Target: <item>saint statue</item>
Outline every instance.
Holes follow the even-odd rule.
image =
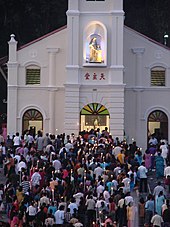
[[[89,44],[90,52],[90,57],[89,62],[94,63],[92,62],[97,63],[101,63],[102,61],[102,53],[100,45],[97,43],[97,38],[95,37],[93,37],[90,42]]]

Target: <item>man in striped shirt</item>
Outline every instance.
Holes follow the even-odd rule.
[[[26,176],[24,176],[23,182],[21,184],[24,194],[25,194],[29,191],[30,187],[30,182],[28,181]]]

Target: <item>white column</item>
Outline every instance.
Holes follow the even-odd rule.
[[[68,36],[67,43],[68,41],[67,56],[67,67],[78,67],[79,63],[79,23],[80,19],[79,16],[80,14],[78,6],[78,0],[73,0],[69,1],[69,9],[67,12],[67,18]]]
[[[56,53],[60,52],[59,51],[59,48],[47,48],[49,55],[49,133],[55,134],[55,102],[56,84]]]
[[[47,48],[49,55],[49,86],[56,86],[56,55],[59,51],[61,49],[57,48]]]
[[[74,133],[77,135],[78,135],[79,129],[80,111],[79,106],[80,98],[79,89],[80,89],[79,85],[66,85],[65,88],[65,117],[64,128],[64,132],[68,135],[72,133]]]
[[[109,84],[123,84],[123,72],[124,68],[123,63],[123,28],[124,14],[123,10],[117,10],[112,12],[112,27],[110,37],[110,42],[108,42],[108,45],[110,45],[110,48],[107,49],[110,50],[110,57],[111,55],[110,61],[109,80]],[[109,58],[108,61],[109,63]]]
[[[132,48],[133,55],[134,53],[136,56],[136,86],[141,86],[142,84],[142,58],[145,51],[145,48]]]
[[[7,66],[8,66],[8,86],[7,105],[7,133],[11,135],[16,133],[18,130],[17,120],[18,102],[18,71],[17,52],[17,42],[15,39],[15,35],[12,34],[11,37],[10,41],[8,42],[9,48],[9,58]]]
[[[141,92],[143,92],[142,83],[142,77],[143,73],[142,66],[142,58],[145,51],[145,48],[133,48],[132,51],[136,56],[136,87],[135,91],[137,92],[136,95],[136,128],[136,138],[137,143],[139,143],[141,138],[141,117],[142,119],[141,113],[142,107],[141,109],[142,103],[142,96]]]

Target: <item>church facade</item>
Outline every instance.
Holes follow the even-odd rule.
[[[125,138],[129,143],[136,139],[138,145],[145,149],[147,145],[148,135],[155,134],[169,140],[170,135],[169,130],[170,105],[168,100],[168,96],[170,91],[170,51],[167,47],[160,44],[125,26],[124,26],[123,0],[105,0],[101,1],[79,0],[69,0],[69,4],[67,14],[67,25],[17,49],[17,42],[12,34],[9,43],[8,78],[8,109],[7,130],[8,134],[15,134],[18,130],[21,134],[24,130],[29,129],[36,133],[40,130],[54,134],[59,134],[64,132],[68,134],[74,133],[78,135],[79,131],[94,129],[100,128],[101,132],[106,126],[114,138],[118,136],[121,140]]]

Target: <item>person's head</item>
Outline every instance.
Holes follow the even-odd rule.
[[[161,154],[161,152],[159,150],[157,154],[158,154],[159,157]]]
[[[104,201],[101,202],[101,207],[103,208],[105,205]]]
[[[144,198],[142,196],[139,201],[141,204],[144,204],[145,202]]]
[[[75,203],[75,198],[71,198],[71,203]]]
[[[67,212],[69,213],[70,212],[70,208],[67,208]]]
[[[153,199],[153,195],[151,194],[149,194],[147,198],[149,199],[147,200],[152,200]]]
[[[163,191],[160,191],[159,195],[157,196],[162,196],[163,195]]]
[[[19,132],[16,132],[16,136],[19,136]]]
[[[128,206],[131,207],[133,206],[133,202],[131,202],[133,201],[129,202]]]
[[[65,205],[61,205],[59,208],[59,210],[64,210],[65,207],[63,206]]]

